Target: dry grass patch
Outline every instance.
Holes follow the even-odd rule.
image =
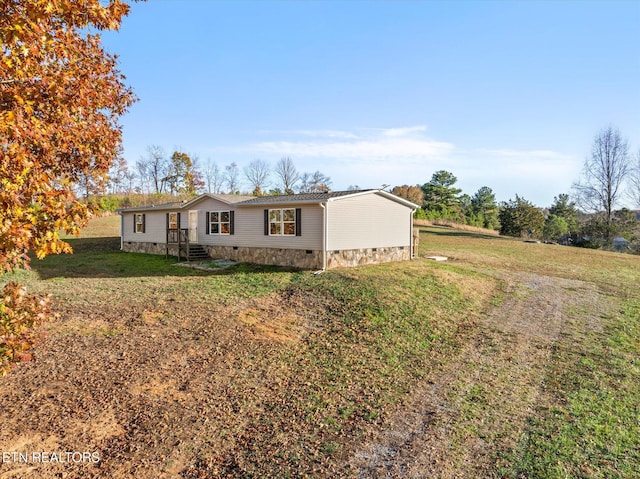
[[[248,306],[240,310],[237,314],[237,320],[246,325],[256,338],[286,342],[299,341],[306,332],[304,325],[306,319],[298,312],[304,309],[301,304],[295,306],[289,302],[284,301],[281,294],[272,294],[252,300]]]

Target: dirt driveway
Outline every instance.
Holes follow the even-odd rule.
[[[517,273],[505,278],[511,293],[505,301],[480,321],[482,327],[476,329],[456,360],[442,364],[434,375],[402,405],[383,431],[370,431],[363,447],[351,457],[350,462],[360,478],[465,478],[493,477],[500,460],[499,453],[512,447],[525,426],[526,420],[538,410],[549,406],[554,400],[545,390],[550,358],[557,339],[570,328],[584,335],[598,327],[599,319],[613,306],[591,283],[538,275]]]

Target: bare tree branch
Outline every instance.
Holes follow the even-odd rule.
[[[574,195],[578,204],[587,211],[602,212],[606,225],[605,234],[608,238],[611,234],[611,229],[614,209],[620,199],[623,185],[629,174],[631,167],[627,141],[623,139],[619,131],[610,126],[597,133],[592,146],[591,156],[586,159],[583,170],[582,178],[573,185]]]
[[[225,166],[224,180],[227,185],[230,194],[234,194],[238,192],[240,185],[240,171],[237,163],[233,162],[230,164]]]
[[[640,208],[640,149],[636,154],[634,162],[629,175],[629,185],[628,196],[631,200],[635,206]]]
[[[269,164],[261,160],[257,159],[251,162],[248,166],[244,168],[244,172],[245,176],[252,187],[254,195],[260,195],[264,193],[270,173],[270,168]]]
[[[301,179],[299,174],[291,158],[287,157],[283,157],[277,162],[275,170],[275,175],[279,178],[282,189],[285,194],[293,194],[295,186]]]

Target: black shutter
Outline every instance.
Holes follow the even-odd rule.
[[[230,235],[234,235],[234,220],[235,218],[234,211],[230,211]]]
[[[269,211],[270,210],[266,209],[264,211],[264,235],[269,235]]]
[[[145,226],[146,214],[142,214],[142,233],[145,233]]]
[[[300,236],[302,235],[301,228],[301,208],[296,208],[295,213],[295,234],[296,236]]]
[[[206,234],[209,235],[210,233],[210,212],[206,212]]]
[[[181,215],[179,211],[177,214],[177,229],[180,230],[181,226]]]
[[[137,214],[135,212],[133,215],[133,232],[136,233],[137,233],[136,222],[137,218]]]

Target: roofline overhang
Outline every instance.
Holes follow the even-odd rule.
[[[243,201],[247,201],[246,199],[236,202],[229,201],[224,197],[220,195],[217,195],[213,193],[203,193],[197,197],[183,204],[181,208],[186,208],[194,204],[203,199],[208,198],[213,199],[219,201],[228,205],[235,205]],[[232,195],[224,195],[227,196],[234,196]]]
[[[388,199],[396,202],[415,210],[420,208],[420,206],[405,199],[381,189],[377,189],[375,190],[368,190],[356,192],[352,194],[333,198],[329,198],[328,201],[335,201],[339,200],[343,198],[349,198],[362,195],[373,194],[378,194]]]
[[[302,204],[326,204],[329,202],[339,201],[343,199],[372,194],[379,194],[388,199],[401,204],[413,210],[418,210],[420,206],[405,199],[392,194],[383,190],[364,190],[344,195],[332,197],[308,199],[295,199],[296,194],[279,201],[268,201],[268,196],[264,197],[266,201],[250,202],[253,200],[248,200],[244,202],[237,203],[233,206],[244,208],[245,207],[257,207]]]
[[[215,199],[213,200],[219,201],[228,205],[235,205],[236,203],[229,201],[222,196],[209,193],[204,193],[184,203],[175,203],[172,205],[156,205],[158,206],[151,205],[117,209],[115,213],[121,214],[124,212],[149,211],[167,211],[185,209],[198,202],[206,198]],[[241,201],[247,201],[245,199]]]
[[[118,214],[133,212],[159,211],[166,211],[179,210],[184,206],[181,204],[176,204],[172,206],[164,205],[160,205],[156,206],[152,205],[138,207],[120,208],[115,211]]]

